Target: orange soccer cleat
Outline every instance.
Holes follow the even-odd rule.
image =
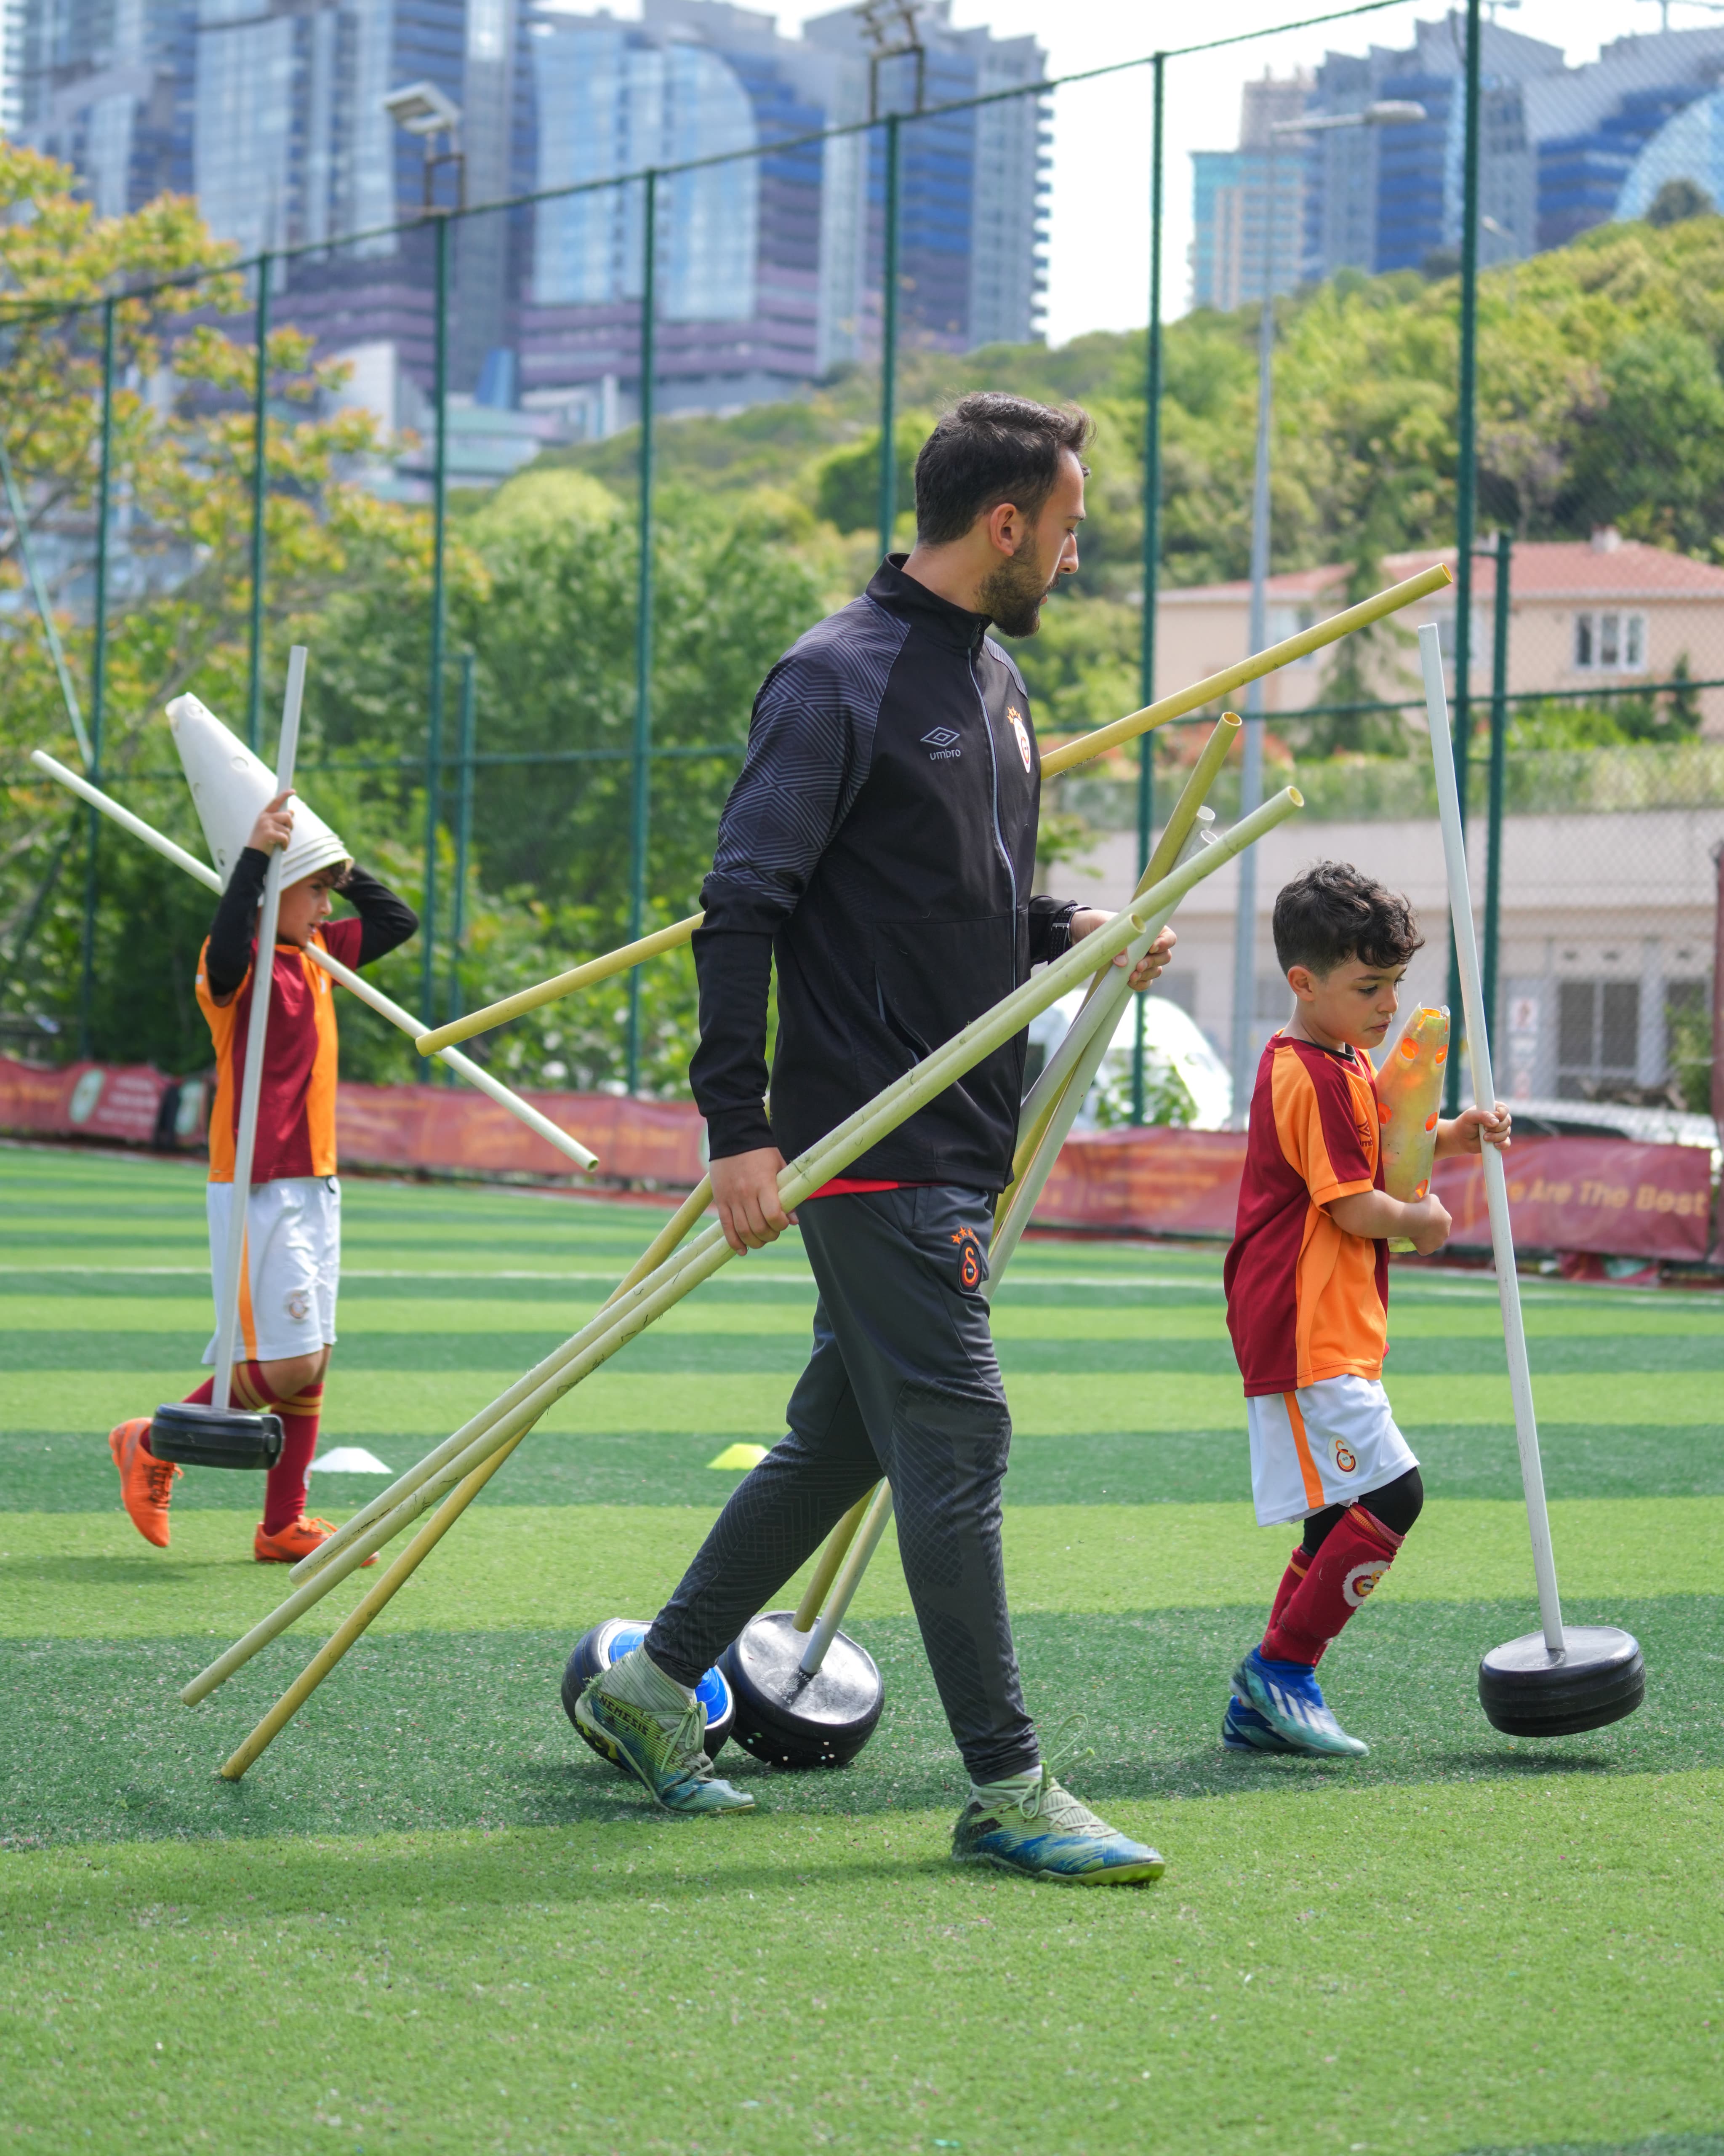
[[[132,1418],[116,1426],[109,1435],[110,1450],[120,1474],[122,1502],[135,1527],[147,1542],[158,1548],[167,1548],[170,1539],[168,1510],[173,1483],[183,1472],[177,1464],[156,1459],[148,1450],[146,1440],[151,1425],[150,1418]]]
[[[302,1517],[275,1532],[267,1532],[260,1522],[254,1537],[254,1558],[259,1563],[295,1563],[310,1553],[335,1532],[335,1524],[320,1517]],[[365,1567],[376,1563],[375,1554],[364,1559]]]

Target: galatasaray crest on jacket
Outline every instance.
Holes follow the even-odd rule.
[[[1029,737],[1021,713],[1015,705],[1008,705],[1007,715],[1014,732],[1025,772],[1029,772],[1032,765],[1032,748]]]

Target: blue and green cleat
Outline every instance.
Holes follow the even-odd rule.
[[[1112,1829],[1064,1789],[1044,1765],[1039,1784],[1018,1802],[983,1804],[973,1799],[960,1816],[953,1832],[952,1856],[960,1863],[986,1864],[1029,1877],[1080,1885],[1132,1885],[1161,1878],[1166,1866],[1160,1853]]]
[[[1262,1714],[1235,1694],[1230,1697],[1220,1727],[1223,1746],[1232,1750],[1287,1754],[1299,1752],[1301,1748],[1282,1738]]]
[[[594,1676],[576,1702],[572,1718],[580,1734],[602,1758],[634,1774],[660,1808],[685,1815],[716,1815],[754,1810],[753,1796],[713,1774],[703,1743],[706,1712],[698,1696],[685,1704],[669,1680],[647,1665],[646,1672],[629,1670],[638,1657],[645,1664],[644,1649],[638,1648]],[[621,1687],[641,1681],[664,1689],[667,1702],[663,1707],[648,1707],[621,1695]]]
[[[1369,1747],[1344,1731],[1325,1701],[1312,1668],[1304,1664],[1265,1659],[1259,1647],[1253,1647],[1233,1673],[1232,1685],[1238,1699],[1256,1713],[1281,1743],[1280,1748],[1316,1757],[1354,1757],[1366,1754]],[[1224,1724],[1224,1742],[1232,1707]]]

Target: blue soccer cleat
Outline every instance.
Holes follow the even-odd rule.
[[[1263,1715],[1236,1695],[1230,1697],[1220,1729],[1224,1748],[1238,1751],[1290,1754],[1301,1749],[1281,1737]]]
[[[1234,1671],[1231,1682],[1237,1696],[1259,1715],[1286,1748],[1311,1756],[1352,1757],[1367,1754],[1369,1747],[1345,1732],[1326,1705],[1311,1667],[1301,1663],[1269,1660],[1255,1646]]]

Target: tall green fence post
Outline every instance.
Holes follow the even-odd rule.
[[[437,836],[441,812],[442,727],[446,632],[446,556],[449,216],[438,213],[434,225],[433,569],[430,669],[425,762],[426,822],[425,826],[420,1015],[428,1029],[434,1025],[437,909]],[[432,1065],[424,1061],[420,1075],[422,1083],[432,1078]]]
[[[629,941],[638,939],[644,932],[647,884],[651,747],[654,583],[654,471],[657,172],[649,169],[644,176],[642,292],[639,336],[639,555],[637,583],[636,701],[634,736],[630,844]],[[639,1091],[641,1050],[641,968],[634,967],[629,976],[626,1085],[631,1096]]]
[[[453,894],[449,935],[449,983],[447,1009],[451,1020],[464,1014],[464,993],[460,970],[464,955],[466,897],[473,805],[475,744],[476,726],[475,656],[470,649],[461,654],[458,787]],[[444,1066],[446,1082],[453,1082],[454,1074]]]
[[[1496,542],[1492,679],[1491,712],[1486,875],[1483,945],[1482,989],[1486,1025],[1499,1031],[1497,1004],[1507,711],[1507,669],[1511,600],[1511,538],[1508,530],[1499,529]]]
[[[1480,0],[1467,0],[1459,356],[1456,436],[1456,558],[1454,708],[1455,762],[1460,814],[1464,830],[1466,818],[1471,723],[1470,696],[1473,553],[1475,501],[1477,291],[1480,110]],[[1444,1106],[1450,1117],[1459,1110],[1462,1058],[1457,1051],[1448,1058]],[[1462,1009],[1459,958],[1451,930],[1449,941],[1449,1005],[1452,1013]]]
[[[891,552],[896,515],[895,398],[900,285],[901,141],[900,116],[894,112],[885,121],[885,193],[883,231],[880,423],[879,485],[880,550],[883,558]]]
[[[254,324],[254,464],[249,572],[250,577],[249,659],[247,733],[248,744],[255,753],[260,747],[262,724],[264,611],[269,367],[268,349],[270,324],[271,259],[267,253],[259,258]]]
[[[1143,485],[1142,593],[1140,632],[1140,701],[1146,706],[1153,701],[1158,576],[1161,476],[1162,333],[1161,329],[1164,163],[1164,55],[1157,51],[1153,60],[1150,279],[1147,352],[1146,405]],[[1152,849],[1154,805],[1153,734],[1143,734],[1139,740],[1137,826],[1139,874],[1147,867]],[[1131,1122],[1142,1127],[1146,1116],[1146,1000],[1140,995],[1136,1003]]]
[[[111,296],[103,304],[103,346],[92,653],[90,779],[95,786],[102,784],[106,680],[106,656],[116,301]],[[79,1005],[79,1053],[88,1060],[92,1053],[92,1020],[98,890],[100,813],[92,807],[88,813],[86,829],[86,864]]]

